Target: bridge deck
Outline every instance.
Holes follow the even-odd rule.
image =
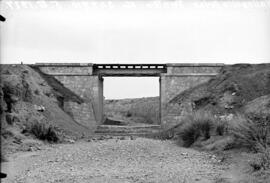
[[[162,73],[166,73],[167,68],[166,64],[94,64],[93,67],[93,73],[98,75],[105,76],[158,76]]]

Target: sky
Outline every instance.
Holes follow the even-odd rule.
[[[88,63],[223,63],[227,64],[240,63],[270,63],[270,1],[179,1],[175,0],[151,1],[75,1],[70,0],[64,1],[12,1],[2,0],[0,4],[1,14],[5,16],[7,20],[0,25],[1,41],[1,64],[22,62],[27,64],[40,62],[65,63],[77,62]],[[104,96],[108,98],[154,96],[158,95],[159,84],[157,78],[134,78],[130,80],[119,78],[106,78]],[[134,88],[130,91],[126,91],[120,86],[129,86],[130,82]],[[151,79],[156,84],[149,84]]]

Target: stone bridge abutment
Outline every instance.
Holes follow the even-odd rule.
[[[69,101],[63,101],[63,109],[72,116],[75,121],[88,127],[93,130],[103,122],[103,104],[104,100],[103,93],[103,77],[126,76],[143,77],[152,76],[160,77],[160,125],[164,128],[168,128],[176,123],[187,113],[191,112],[189,104],[171,104],[169,101],[183,91],[207,81],[218,74],[223,65],[224,64],[78,64],[76,63],[72,64],[39,63],[31,66],[38,68],[42,73],[53,77],[78,96],[83,99],[84,103],[80,103]]]

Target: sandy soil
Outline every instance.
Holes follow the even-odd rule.
[[[66,144],[56,145],[34,152],[15,154],[11,157],[9,162],[2,164],[2,171],[8,172],[8,178],[2,180],[3,183],[20,182],[28,183],[45,182],[85,182],[102,183],[106,182],[125,183],[131,182],[142,183],[152,183],[165,182],[169,183],[173,182],[178,183],[206,182],[204,183],[215,182],[224,171],[225,167],[219,163],[219,160],[214,156],[205,152],[201,152],[191,149],[181,148],[171,141],[164,141],[140,138],[134,139],[126,138],[125,140],[115,139],[111,139],[99,141],[81,142],[77,142],[74,144]]]

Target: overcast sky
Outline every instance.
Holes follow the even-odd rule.
[[[249,1],[235,2],[227,1],[202,3],[202,1],[148,1],[144,3],[140,1],[131,1],[127,2],[121,1],[104,1],[100,2],[90,1],[44,1],[37,2],[31,1],[5,1],[1,2],[1,13],[7,18],[6,22],[1,22],[1,63],[11,63],[60,62],[118,63],[189,63],[193,62],[220,63],[265,63],[270,61],[270,10],[269,1],[260,1],[252,5]],[[136,77],[137,81],[123,79],[121,81],[116,78],[105,78],[105,98],[118,98],[137,97],[158,95],[158,78],[149,85],[151,78],[144,79],[143,83]],[[130,91],[126,91],[130,83],[135,87]]]

